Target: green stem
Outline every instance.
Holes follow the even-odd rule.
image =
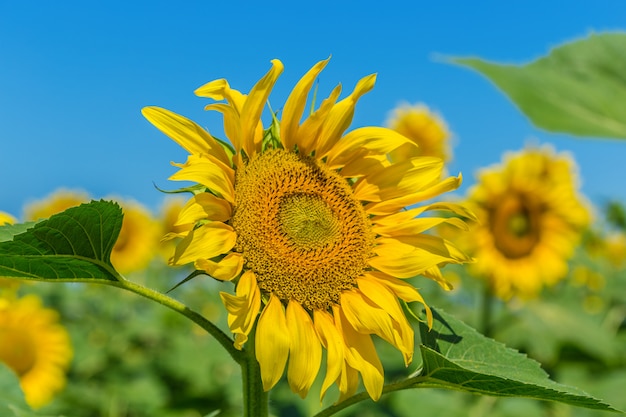
[[[241,361],[244,404],[244,417],[267,417],[269,414],[269,398],[268,394],[263,388],[261,377],[259,364],[255,355],[255,340],[256,324],[250,334],[248,344],[249,348],[245,350],[246,355],[246,360],[242,362]]]
[[[482,334],[487,337],[491,337],[492,332],[493,308],[494,300],[493,289],[492,284],[490,279],[487,279],[485,285],[482,298],[481,319]]]
[[[323,410],[313,417],[328,417],[352,405],[370,398],[369,394],[366,392],[362,392],[348,398],[341,402],[333,405]],[[427,380],[427,377],[418,376],[410,378],[395,383],[384,385],[382,393],[383,395],[387,393],[411,388],[415,388],[416,385]]]
[[[157,302],[185,316],[201,327],[214,337],[225,349],[237,363],[243,366],[243,363],[247,361],[246,355],[241,351],[236,349],[233,344],[233,340],[214,324],[198,313],[190,309],[185,305],[178,301],[166,295],[148,288],[124,279],[117,280],[106,284],[122,288]]]

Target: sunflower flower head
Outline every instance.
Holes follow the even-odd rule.
[[[479,222],[464,248],[478,259],[471,267],[475,275],[489,279],[496,295],[505,300],[516,294],[522,298],[531,298],[537,295],[544,285],[553,285],[566,275],[568,268],[568,261],[581,237],[582,233],[590,223],[590,210],[577,189],[575,166],[572,158],[565,154],[556,154],[551,147],[546,146],[539,148],[529,148],[519,152],[507,154],[503,163],[484,170],[479,174],[477,183],[469,192],[467,206],[478,216]]]
[[[0,298],[0,361],[6,365],[18,376],[27,403],[34,408],[38,408],[50,402],[55,394],[65,386],[66,381],[65,374],[72,357],[72,350],[70,340],[67,332],[58,322],[58,316],[55,311],[43,307],[39,298],[33,295],[29,295],[18,299]]]
[[[24,219],[33,221],[48,218],[53,215],[61,212],[69,208],[88,202],[90,199],[89,195],[84,191],[64,189],[58,189],[42,200],[35,201],[25,206],[24,211]]]
[[[392,158],[408,153],[411,156],[432,156],[440,158],[445,162],[449,162],[452,158],[452,153],[450,143],[450,133],[444,120],[437,114],[431,110],[424,104],[419,104],[411,105],[407,103],[403,103],[394,109],[391,114],[386,123],[387,126],[410,139],[417,146],[405,145],[393,150],[390,154]]]
[[[372,334],[380,337],[398,349],[407,365],[412,361],[415,337],[399,301],[423,303],[430,324],[432,317],[421,295],[406,279],[422,274],[448,288],[439,268],[446,263],[463,263],[470,259],[448,241],[428,233],[430,228],[446,222],[462,228],[466,224],[457,217],[422,216],[438,209],[469,217],[466,209],[456,204],[422,202],[459,187],[461,176],[441,180],[442,159],[408,154],[391,160],[387,155],[402,146],[415,146],[410,139],[388,128],[364,127],[347,132],[358,100],[375,86],[375,74],[362,78],[348,96],[340,100],[341,86],[337,86],[320,104],[305,115],[307,98],[316,78],[329,61],[318,62],[295,85],[279,114],[271,114],[271,122],[266,128],[260,120],[270,93],[284,67],[280,61],[273,60],[271,68],[246,95],[234,89],[223,79],[212,81],[196,90],[196,95],[214,100],[205,109],[222,113],[225,133],[231,145],[219,140],[188,118],[158,107],[143,108],[144,117],[188,151],[190,155],[171,178],[200,184],[178,216],[177,224],[190,227],[175,234],[180,240],[169,262],[173,265],[193,263],[195,268],[219,280],[236,282],[235,293],[221,292],[236,349],[253,342],[264,388],[270,390],[286,372],[291,389],[305,398],[322,365],[322,352],[326,349],[326,373],[319,396],[323,397],[332,384],[337,384],[342,400],[357,391],[359,376],[372,399],[380,398],[384,381],[383,368],[373,343]]]

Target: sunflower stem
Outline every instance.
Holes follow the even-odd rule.
[[[124,279],[121,279],[115,282],[107,283],[109,285],[124,289],[159,303],[179,313],[188,318],[201,327],[214,337],[224,348],[237,363],[241,364],[245,363],[247,359],[244,353],[236,349],[233,344],[233,340],[214,324],[198,313],[192,310],[182,303],[164,294],[159,292]]]
[[[487,279],[484,288],[482,299],[481,314],[482,334],[486,337],[491,337],[492,331],[492,318],[493,314],[494,294],[493,288],[491,280]]]
[[[350,397],[339,403],[333,405],[314,415],[314,417],[328,417],[352,405],[371,398],[367,392],[361,392]],[[424,382],[428,378],[421,376],[414,376],[398,382],[384,385],[382,393],[383,394],[406,389],[416,388],[420,383]]]
[[[267,417],[269,414],[269,395],[263,388],[259,364],[256,358],[254,345],[256,328],[256,323],[250,333],[248,347],[245,351],[246,353],[246,360],[240,363],[242,368],[242,377],[244,404],[244,417]]]

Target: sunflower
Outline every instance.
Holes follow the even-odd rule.
[[[327,369],[319,397],[323,398],[328,388],[336,382],[342,400],[357,391],[359,376],[372,399],[380,398],[384,381],[383,368],[372,341],[375,334],[399,349],[407,367],[414,353],[414,335],[399,301],[425,303],[419,292],[404,279],[422,274],[447,287],[438,268],[447,263],[462,263],[470,259],[447,241],[424,232],[445,221],[461,227],[466,225],[456,217],[417,217],[434,209],[469,215],[463,208],[454,204],[434,203],[416,207],[419,203],[460,186],[461,176],[440,180],[443,160],[432,157],[407,157],[389,161],[387,153],[414,142],[392,130],[380,127],[362,127],[344,134],[352,120],[357,100],[374,87],[375,74],[360,79],[352,93],[338,102],[340,85],[302,121],[309,91],[328,60],[317,63],[299,81],[284,104],[280,123],[275,113],[267,130],[260,120],[268,96],[284,67],[280,61],[273,60],[271,70],[245,95],[231,87],[225,79],[214,80],[196,90],[196,95],[222,102],[208,104],[205,109],[219,111],[224,117],[224,131],[233,147],[221,142],[189,119],[159,107],[144,107],[143,116],[190,153],[187,160],[171,178],[201,184],[180,214],[177,224],[194,226],[192,230],[179,233],[181,240],[169,262],[174,265],[194,263],[195,268],[217,279],[236,281],[236,294],[221,293],[236,348],[242,349],[252,333],[264,390],[272,389],[287,368],[287,379],[292,390],[305,398],[321,366],[323,347],[326,351]],[[432,323],[431,311],[426,307],[428,323]]]
[[[117,240],[113,248],[111,255],[111,262],[120,273],[125,274],[141,270],[145,268],[154,257],[158,246],[160,231],[159,225],[148,209],[136,201],[128,200],[114,199],[120,204],[124,214],[122,226]]]
[[[36,220],[48,218],[53,215],[62,212],[67,209],[87,202],[91,199],[88,194],[82,191],[63,189],[58,189],[44,199],[30,203],[24,209],[24,218],[27,220]]]
[[[417,147],[409,144],[402,146],[391,152],[392,158],[398,155],[403,155],[409,152],[409,156],[432,156],[440,158],[447,162],[451,160],[452,154],[450,147],[450,134],[444,120],[437,114],[432,111],[424,104],[419,104],[411,105],[404,103],[393,110],[386,123],[387,126],[410,139]]]
[[[14,224],[16,221],[16,219],[8,213],[0,211],[0,226],[2,226],[6,224]]]
[[[4,293],[11,294],[15,292],[19,286],[19,281],[14,279],[8,279],[0,278],[0,297],[2,297]],[[0,226],[14,224],[16,221],[15,217],[5,212],[0,211]]]
[[[479,174],[477,183],[469,192],[467,206],[480,220],[468,242],[467,251],[478,259],[471,267],[476,275],[488,278],[496,295],[506,299],[516,294],[524,298],[534,297],[544,285],[553,285],[566,275],[568,268],[567,263],[590,220],[589,208],[577,191],[574,161],[566,154],[557,155],[552,148],[547,146],[539,148],[529,148],[520,152],[507,154],[502,164],[484,170]]]
[[[68,333],[58,322],[58,316],[55,311],[43,307],[39,298],[33,295],[28,295],[22,298],[13,300],[0,297],[0,361],[7,365],[18,377],[27,402],[32,408],[38,408],[51,401],[54,395],[65,386],[65,374],[72,357],[72,350]]]

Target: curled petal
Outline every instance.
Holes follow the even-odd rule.
[[[194,265],[197,270],[202,270],[212,277],[222,281],[229,281],[233,279],[241,273],[243,266],[243,258],[240,254],[231,252],[218,262],[216,262],[206,259],[199,259],[195,261]]]
[[[377,401],[381,396],[384,383],[384,377],[383,368],[370,335],[357,332],[351,325],[340,307],[335,306],[333,309],[333,314],[335,318],[335,323],[338,328],[340,333],[343,334],[346,346],[345,357],[348,365],[361,373],[363,383],[368,393],[373,400]],[[348,388],[351,385],[347,384]]]
[[[208,220],[225,222],[230,219],[232,215],[232,207],[230,203],[223,199],[212,194],[205,192],[193,196],[185,205],[180,212],[174,226],[193,224],[201,220]]]
[[[259,311],[261,302],[260,293],[254,273],[248,271],[242,275],[238,283],[235,296],[221,291],[220,296],[225,307],[228,312],[228,324],[231,331],[235,336],[234,348],[242,349],[243,345],[247,340]]]
[[[170,260],[170,265],[183,265],[201,259],[209,259],[226,253],[234,247],[237,235],[231,226],[225,224],[220,222],[207,222],[201,226],[190,231],[176,247],[174,255]]]

